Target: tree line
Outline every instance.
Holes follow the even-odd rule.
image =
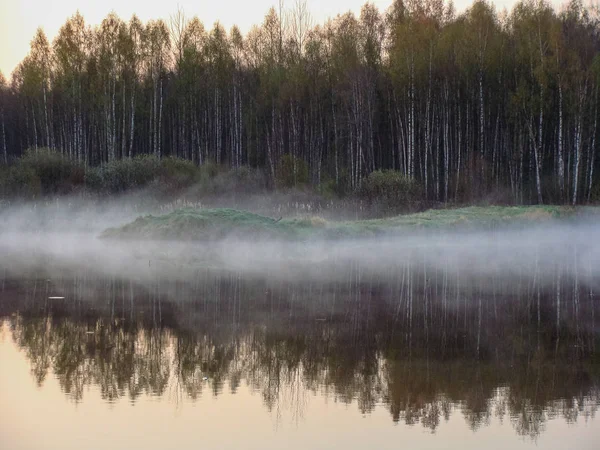
[[[339,192],[359,191],[366,175],[379,170],[393,170],[419,185],[429,201],[458,202],[491,196],[518,203],[584,203],[600,198],[596,150],[600,76],[600,15],[597,8],[573,0],[558,11],[543,0],[520,0],[511,11],[498,13],[490,3],[477,0],[461,15],[442,0],[395,0],[387,12],[365,3],[358,16],[349,12],[315,25],[304,1],[298,0],[289,8],[281,2],[269,10],[261,25],[252,27],[244,36],[235,25],[228,33],[218,22],[208,30],[197,17],[188,18],[179,10],[168,19],[143,23],[135,16],[126,22],[111,12],[99,26],[89,26],[78,12],[67,20],[51,43],[40,28],[32,40],[30,52],[13,72],[10,82],[0,75],[1,163],[8,164],[29,148],[51,148],[88,167],[145,154],[181,157],[201,166],[208,161],[234,168],[249,166],[263,169],[274,183],[285,169],[294,183],[330,184]]]

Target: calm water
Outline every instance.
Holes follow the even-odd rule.
[[[305,276],[297,272],[290,278],[238,271],[199,269],[194,273],[139,278],[103,274],[85,267],[15,276],[5,266],[0,285],[0,441],[3,449],[21,449],[192,448],[332,448],[363,449],[367,448],[546,449],[598,449],[600,427],[595,417],[600,403],[600,330],[593,282],[569,262],[561,262],[553,272],[493,273],[472,277],[450,266],[431,268],[414,264],[376,274],[366,266],[347,264],[331,277]]]

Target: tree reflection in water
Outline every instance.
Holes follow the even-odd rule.
[[[139,284],[132,280],[94,278],[90,275],[46,281],[8,280],[1,295],[0,310],[16,344],[26,353],[35,380],[41,387],[51,371],[56,376],[64,393],[75,401],[85,401],[86,388],[96,385],[107,402],[127,397],[133,403],[142,395],[197,398],[209,394],[217,397],[226,389],[235,394],[243,383],[261,395],[267,409],[286,408],[301,417],[308,394],[323,395],[348,404],[355,403],[360,412],[367,415],[379,404],[388,409],[393,421],[421,425],[432,431],[454,414],[462,414],[472,431],[485,426],[495,417],[511,423],[518,435],[537,437],[551,417],[572,422],[593,417],[599,405],[600,364],[593,292],[579,280],[562,276],[560,284],[538,285],[534,279],[492,280],[472,284],[446,271],[427,273],[408,270],[392,281],[365,275],[358,270],[342,281],[286,281],[200,271],[195,282],[164,278],[152,284]],[[64,294],[65,300],[48,300],[48,292]]]

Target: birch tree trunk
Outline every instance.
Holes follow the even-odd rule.
[[[5,123],[4,116],[4,112],[3,110],[1,115],[2,127],[2,132],[3,150],[4,164],[7,165],[8,163],[7,147],[6,142]]]
[[[163,89],[162,78],[160,81],[160,101],[158,121],[158,135],[157,140],[158,156],[159,160],[162,156],[162,150],[161,146],[162,138],[161,132],[162,126],[162,122],[163,100]]]
[[[135,122],[135,86],[132,87],[130,106],[131,113],[130,130],[130,137],[128,153],[128,158],[132,157],[133,150]]]
[[[558,137],[558,153],[557,157],[558,161],[558,168],[559,188],[561,196],[561,200],[563,200],[564,194],[564,169],[563,146],[563,97],[562,84],[559,80],[558,86],[559,92],[559,114]]]
[[[579,169],[581,157],[582,137],[582,126],[583,104],[583,98],[585,94],[585,89],[582,89],[579,96],[579,109],[576,121],[575,138],[575,148],[573,170],[573,187],[572,204],[576,206],[578,191]]]
[[[588,185],[588,189],[587,202],[589,203],[591,199],[592,190],[593,186],[593,181],[594,167],[596,156],[596,145],[597,123],[597,86],[595,90],[596,92],[594,98],[595,99],[594,106],[594,124],[592,134],[592,138],[589,151],[589,164]]]
[[[43,90],[44,106],[45,132],[46,130],[46,145],[48,148],[52,148],[52,145],[50,139],[49,123],[48,119],[47,102],[47,92],[46,87],[44,82]]]

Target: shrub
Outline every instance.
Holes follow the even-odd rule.
[[[199,167],[200,171],[200,179],[205,180],[211,179],[217,176],[220,172],[220,166],[215,163],[211,161],[206,161]]]
[[[40,179],[32,168],[18,165],[3,169],[0,173],[0,195],[4,198],[10,198],[14,197],[21,198],[30,198],[39,196],[42,191]]]
[[[415,181],[403,175],[402,172],[391,170],[372,172],[369,176],[364,179],[359,193],[370,201],[381,201],[390,207],[399,207],[406,206],[421,199],[421,189]]]
[[[344,197],[349,194],[349,186],[347,172],[346,170],[340,170],[337,184],[335,179],[330,176],[324,175],[321,182],[316,189],[318,193],[326,198]]]
[[[50,149],[40,149],[36,150],[27,150],[23,156],[12,165],[1,170],[0,177],[0,194],[5,197],[35,197],[40,195],[63,194],[68,194],[84,183],[84,167],[78,163],[70,160],[58,152]]]
[[[277,175],[277,186],[282,187],[291,188],[300,185],[307,184],[309,180],[309,176],[308,167],[305,161],[290,154],[286,154],[281,158]]]
[[[42,194],[62,194],[71,192],[75,187],[83,185],[85,169],[82,165],[65,157],[60,153],[56,151],[48,149],[40,149],[36,150],[28,150],[25,154],[12,168],[22,174],[14,174],[17,178],[12,181],[17,184],[24,182],[32,182],[37,185],[36,176],[39,181]],[[36,174],[34,178],[32,174]]]
[[[262,171],[244,167],[229,170],[210,161],[198,167],[191,161],[173,157],[168,157],[161,160],[152,155],[141,155],[134,158],[115,160],[97,167],[88,168],[86,173],[83,165],[69,160],[56,151],[42,149],[34,151],[27,151],[23,157],[8,167],[0,166],[0,195],[4,197],[33,197],[50,194],[68,194],[81,185],[91,192],[110,194],[115,194],[151,186],[155,194],[163,194],[194,187],[198,194],[225,194],[233,192],[256,192],[266,188],[266,179]]]
[[[201,174],[200,178],[200,182],[195,185],[190,193],[192,196],[213,195],[221,195],[241,193],[249,194],[261,192],[266,188],[267,182],[266,178],[261,170],[255,169],[248,167],[243,167],[225,170],[225,168],[214,172],[215,165],[210,163],[200,167]]]
[[[86,176],[86,185],[91,189],[95,191],[111,193],[120,193],[131,189],[143,187],[158,178],[161,161],[153,156],[139,156],[131,159],[115,160],[98,167],[89,170]]]
[[[254,190],[257,185],[262,185],[262,175],[257,171],[247,168],[227,170],[211,162],[207,162],[199,167],[189,160],[173,157],[168,157],[161,160],[153,156],[139,156],[132,159],[125,159],[111,162],[97,168],[90,169],[86,175],[86,184],[90,190],[108,193],[118,193],[133,189],[145,187],[151,184],[159,191],[180,190],[196,185],[197,194],[208,194],[225,193],[231,190]]]
[[[200,180],[201,173],[198,167],[191,161],[179,158],[169,157],[161,160],[159,171],[159,177],[162,184],[166,187],[174,189],[179,189],[191,186],[191,185]]]
[[[219,182],[221,188],[221,192],[226,192],[229,190],[234,192],[253,193],[259,192],[267,188],[267,180],[263,171],[244,166],[244,167],[235,168],[222,173],[217,176],[215,180]]]

